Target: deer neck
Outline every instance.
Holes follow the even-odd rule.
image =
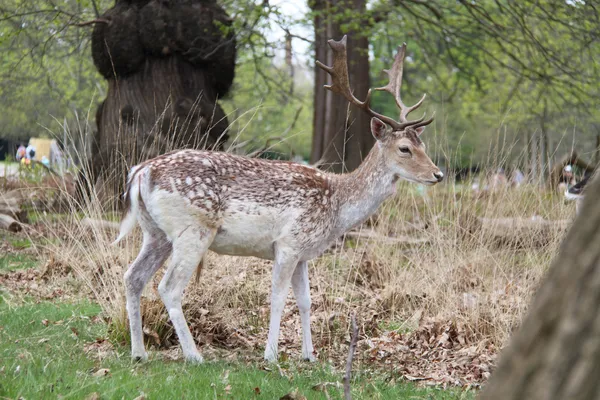
[[[338,175],[336,180],[337,186],[334,194],[338,208],[338,216],[335,229],[335,235],[341,235],[355,226],[363,222],[376,211],[385,199],[395,193],[397,177],[386,168],[382,152],[377,142],[371,151],[360,166],[354,172]]]

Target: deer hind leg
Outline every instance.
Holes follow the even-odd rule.
[[[299,310],[302,330],[302,358],[311,362],[316,360],[314,353],[310,323],[310,311],[311,305],[310,290],[308,272],[308,263],[305,261],[301,261],[297,265],[292,276],[292,286]]]
[[[272,277],[271,310],[268,337],[264,355],[265,360],[272,362],[277,361],[278,347],[278,343],[281,319],[286,300],[289,290],[291,279],[297,263],[297,257],[293,255],[277,251],[274,264]]]
[[[142,246],[140,252],[125,274],[124,276],[126,291],[126,307],[129,319],[131,338],[132,358],[137,361],[144,361],[148,358],[144,347],[140,303],[141,295],[144,288],[150,279],[163,264],[171,252],[171,245],[162,232],[157,231],[150,233],[145,231]]]
[[[182,308],[182,298],[183,292],[193,274],[209,247],[215,235],[215,231],[204,227],[196,226],[189,226],[172,241],[173,253],[168,269],[160,283],[158,289],[161,297],[166,307],[182,348],[184,357],[188,361],[199,363],[203,361],[202,357],[197,349],[184,316]]]

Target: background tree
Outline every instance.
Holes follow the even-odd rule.
[[[598,13],[592,2],[566,2],[555,0],[512,2],[505,1],[459,2],[402,0],[370,2],[364,11],[353,2],[310,2],[310,7],[291,13],[262,1],[224,0],[220,3],[230,16],[237,45],[236,78],[229,96],[220,100],[230,123],[228,149],[251,153],[266,147],[284,157],[303,155],[316,161],[329,149],[325,163],[351,166],[349,158],[361,158],[370,146],[368,128],[352,132],[362,113],[351,110],[342,98],[329,114],[328,126],[336,127],[342,135],[329,134],[330,140],[324,140],[325,100],[322,77],[313,82],[315,53],[326,50],[327,29],[338,29],[339,33],[349,33],[349,45],[356,49],[355,36],[368,38],[367,44],[357,44],[370,63],[368,78],[350,77],[358,98],[361,83],[377,87],[386,82],[381,70],[389,66],[396,47],[406,41],[408,45],[403,96],[411,103],[424,92],[429,95],[423,109],[436,115],[435,125],[427,129],[427,143],[440,162],[444,159],[449,167],[462,167],[474,164],[517,165],[536,173],[548,169],[547,164],[576,147],[580,156],[588,162],[595,157],[599,120],[594,110],[598,107],[598,71],[595,61],[599,42]],[[115,3],[108,0],[87,1],[7,0],[0,5],[0,37],[2,73],[0,104],[4,108],[2,136],[23,137],[46,135],[62,136],[64,124],[83,144],[92,141],[96,100],[105,96],[109,87],[91,64],[89,30],[74,25],[95,19]],[[375,110],[395,114],[393,100],[376,92],[373,101]],[[291,57],[285,57],[286,37],[291,39]],[[323,121],[323,128],[313,129],[308,120]],[[293,78],[287,60],[292,60]]]
[[[324,85],[330,81],[326,72],[315,66],[313,132],[311,163],[318,163],[328,169],[339,172],[357,168],[374,143],[369,127],[369,118],[365,113],[354,106],[350,106],[344,98],[324,89]],[[312,9],[315,39],[315,59],[330,65],[333,57],[332,52],[326,42],[330,39],[339,40],[344,34],[348,34],[348,74],[355,97],[365,99],[370,84],[368,46],[368,32],[365,28],[368,18],[366,11],[366,0],[314,0],[309,4]]]
[[[221,148],[227,139],[228,120],[216,100],[228,93],[234,78],[236,47],[235,37],[230,28],[231,22],[224,10],[215,1],[195,0],[174,2],[117,0],[114,6],[96,19],[92,37],[92,56],[96,67],[108,83],[107,97],[98,108],[96,114],[97,133],[92,146],[92,179],[102,175],[104,182],[116,171],[112,169],[123,159],[126,166],[176,148]],[[121,177],[126,168],[116,168],[117,176]]]
[[[588,2],[565,2],[548,0],[519,2],[497,1],[470,2],[418,1],[398,1],[374,3],[371,12],[385,21],[377,25],[371,39],[375,47],[375,54],[386,54],[382,49],[394,46],[400,41],[415,42],[409,49],[414,55],[414,68],[407,72],[408,90],[418,94],[424,91],[430,95],[428,107],[443,111],[444,119],[436,118],[438,130],[445,132],[445,154],[452,154],[455,162],[466,164],[476,161],[503,163],[529,158],[529,167],[540,173],[549,170],[549,162],[557,148],[560,153],[569,151],[576,136],[581,147],[589,149],[586,158],[596,153],[597,117],[593,111],[597,105],[597,81],[599,77],[594,56],[599,49],[598,9]],[[392,107],[386,99],[382,99],[383,107]],[[528,147],[532,151],[530,155],[523,154]],[[462,154],[453,155],[458,148]],[[499,142],[493,139],[502,136]]]

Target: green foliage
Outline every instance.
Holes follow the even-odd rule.
[[[312,131],[312,82],[290,77],[288,68],[284,66],[276,66],[268,59],[255,60],[251,57],[245,60],[243,55],[236,71],[236,77],[231,97],[222,103],[227,113],[234,133],[239,133],[232,144],[241,143],[247,152],[257,152],[265,149],[286,159],[299,156],[306,160],[309,156]]]
[[[0,272],[12,271],[22,269],[26,269],[31,268],[36,266],[38,262],[33,256],[25,254],[7,254],[0,257]],[[13,246],[18,247],[17,245],[25,243],[14,242]]]
[[[96,72],[89,52],[90,28],[75,27],[74,23],[95,18],[92,1],[62,1],[55,5],[53,1],[36,1],[6,0],[0,7],[0,60],[2,79],[0,90],[0,102],[3,112],[0,116],[1,137],[26,139],[32,136],[48,136],[48,130],[60,131],[58,122],[63,123],[63,116],[86,115],[104,89],[104,81]],[[104,0],[94,2],[101,8],[107,8],[113,1]]]
[[[233,124],[234,145],[245,144],[245,152],[272,150],[274,155],[287,158],[293,155],[308,158],[312,133],[312,58],[300,63],[294,59],[295,78],[291,79],[289,66],[281,60],[282,40],[273,40],[273,32],[288,32],[300,26],[310,31],[313,18],[333,13],[334,20],[345,21],[341,30],[360,30],[371,42],[371,74],[373,86],[386,84],[381,69],[390,67],[395,47],[406,40],[408,48],[403,95],[407,102],[415,102],[423,92],[429,94],[423,110],[436,114],[436,124],[428,129],[428,140],[438,158],[451,158],[453,164],[463,165],[498,158],[514,159],[526,146],[531,135],[542,130],[548,134],[551,148],[559,146],[559,155],[570,149],[574,141],[584,158],[590,159],[600,124],[597,84],[600,74],[594,58],[600,49],[598,13],[592,2],[550,0],[454,2],[435,0],[425,2],[379,1],[369,2],[368,12],[360,13],[343,3],[303,15],[285,14],[280,5],[244,0],[223,0],[223,4],[232,18],[238,42],[238,57],[234,87],[224,105]],[[0,59],[2,82],[0,93],[2,137],[24,138],[58,132],[65,115],[72,126],[78,120],[88,120],[91,126],[97,100],[104,97],[105,83],[93,66],[89,48],[91,25],[79,28],[73,24],[96,18],[95,6],[100,12],[112,6],[113,0],[90,1],[6,0],[0,6]],[[374,98],[374,106],[389,115],[397,115],[393,100],[386,94],[377,93]],[[516,144],[512,149],[499,155],[500,141]],[[293,40],[311,41],[310,37]]]
[[[468,2],[449,2],[437,1],[394,7],[386,13],[386,23],[380,24],[371,37],[376,57],[372,64],[373,77],[390,65],[394,46],[407,41],[409,58],[405,71],[405,87],[403,93],[409,100],[416,101],[421,93],[428,93],[427,111],[437,113],[435,129],[444,133],[445,141],[437,151],[447,154],[461,149],[457,162],[463,165],[469,164],[473,156],[478,161],[489,161],[504,144],[495,142],[501,136],[503,143],[516,143],[512,150],[500,157],[517,158],[527,144],[527,136],[543,130],[548,134],[551,148],[559,146],[559,156],[571,148],[573,140],[577,142],[584,157],[590,158],[598,128],[598,81],[600,77],[593,55],[600,50],[599,33],[595,19],[598,11],[583,2],[563,2],[547,0],[518,2],[498,1]],[[381,98],[379,105],[387,112],[394,112],[394,100]],[[374,4],[374,10],[385,9],[388,2]],[[384,82],[376,78],[375,83]]]

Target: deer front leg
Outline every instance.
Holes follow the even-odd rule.
[[[316,360],[314,353],[314,349],[312,341],[310,322],[310,311],[311,305],[310,290],[308,272],[308,263],[305,261],[301,261],[297,265],[292,277],[292,286],[299,310],[302,329],[302,358],[311,362]]]
[[[289,290],[291,279],[297,264],[297,258],[289,254],[285,254],[282,252],[277,252],[274,263],[272,279],[271,306],[271,310],[268,337],[264,355],[265,361],[274,362],[277,360],[278,348],[278,341],[280,330],[281,319],[285,303]]]

